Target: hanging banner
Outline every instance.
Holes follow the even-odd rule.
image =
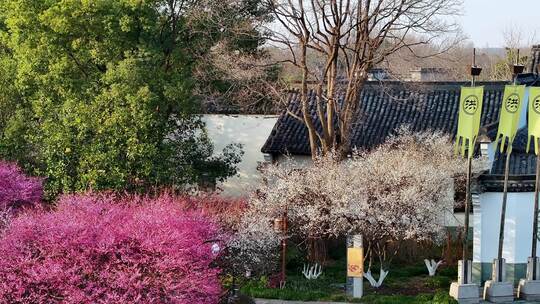
[[[363,248],[348,248],[347,251],[347,276],[350,277],[362,277],[363,275]]]
[[[507,146],[506,152],[509,154],[512,150],[512,144],[514,140],[519,122],[522,104],[525,91],[525,85],[507,85],[505,88],[504,94],[501,106],[499,123],[496,142],[500,142],[500,153],[504,152],[504,147]]]
[[[534,142],[534,151],[537,156],[539,152],[538,140],[540,137],[540,87],[529,87],[529,96],[528,119],[528,132],[527,153],[529,152],[530,144],[532,138]]]
[[[468,153],[467,157],[469,158],[473,157],[474,148],[480,127],[480,122],[482,110],[483,94],[484,86],[480,86],[478,87],[462,87],[461,90],[460,103],[458,119],[458,127],[455,146],[455,155],[461,150],[461,155],[465,156],[466,149],[468,149]]]

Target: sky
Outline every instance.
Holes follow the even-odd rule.
[[[523,44],[533,43],[540,44],[540,0],[464,0],[464,13],[459,19],[462,24],[463,30],[475,47],[504,47],[504,30],[511,27],[522,31],[523,35]]]

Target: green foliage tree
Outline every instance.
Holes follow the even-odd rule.
[[[239,160],[235,148],[229,147],[219,157],[212,156],[213,150],[199,116],[193,115],[197,110],[198,101],[191,96],[194,85],[192,73],[198,55],[204,52],[213,41],[211,35],[201,31],[207,21],[206,16],[193,16],[188,9],[197,1],[145,0],[0,0],[0,125],[1,129],[0,154],[6,158],[19,161],[28,171],[47,177],[46,189],[49,195],[65,192],[92,189],[143,189],[155,186],[171,186],[176,187],[220,180],[235,173],[235,165]]]
[[[278,86],[279,77],[281,70],[279,65],[275,63],[269,47],[266,43],[269,34],[264,25],[271,23],[274,17],[263,0],[225,0],[218,2],[206,2],[210,5],[207,11],[212,12],[205,22],[205,30],[216,33],[213,37],[214,43],[209,51],[201,55],[194,72],[194,76],[197,80],[194,92],[202,98],[203,111],[215,113],[237,113],[260,114],[279,113],[280,111],[273,89]]]

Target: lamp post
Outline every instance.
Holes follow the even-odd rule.
[[[506,262],[503,256],[503,251],[505,231],[505,222],[508,194],[508,189],[510,169],[510,161],[512,154],[512,146],[516,135],[517,129],[520,119],[522,100],[525,93],[525,86],[517,86],[517,75],[523,72],[524,66],[519,64],[518,58],[515,63],[512,68],[513,77],[513,85],[506,85],[501,106],[497,136],[497,146],[500,146],[501,157],[505,152],[506,156],[504,171],[504,179],[501,209],[499,227],[499,235],[497,257],[493,262],[491,280],[487,280],[484,285],[484,300],[492,302],[509,302],[513,301],[514,293],[513,283],[508,281],[506,277]],[[519,58],[519,49],[516,56]]]
[[[464,236],[462,242],[462,266],[460,275],[462,284],[471,284],[471,267],[469,259],[469,252],[468,248],[469,238],[468,238],[470,222],[471,202],[471,188],[472,166],[472,157],[469,157],[467,162],[466,189],[465,208],[464,231]],[[476,77],[480,75],[482,71],[482,68],[476,65],[476,51],[477,50],[473,49],[473,53],[472,64],[470,69],[471,79],[471,87],[475,87],[476,83]],[[474,150],[475,146],[471,144],[468,148]]]
[[[540,141],[540,124],[537,123],[540,117],[540,88],[532,87],[529,90],[528,119],[528,136],[529,140],[527,144],[527,152],[529,152],[531,141],[532,141],[534,152],[536,155],[536,174],[534,196],[532,237],[531,252],[531,256],[528,258],[526,276],[519,281],[518,290],[517,294],[519,298],[529,301],[540,301],[540,271],[539,266],[540,260],[537,254],[538,230],[538,218],[540,182],[540,153],[539,149]]]
[[[460,106],[458,118],[458,128],[456,140],[455,153],[457,154],[461,147],[461,155],[468,158],[467,167],[464,230],[462,259],[458,263],[458,281],[451,284],[449,294],[460,303],[479,303],[479,292],[478,285],[472,282],[472,263],[469,259],[468,241],[469,241],[468,235],[471,207],[471,192],[472,160],[477,140],[481,114],[482,113],[483,87],[475,87],[476,77],[480,75],[483,68],[476,66],[475,56],[477,52],[473,49],[472,65],[470,66],[471,82],[471,87],[461,87]]]
[[[509,140],[506,149],[507,149],[507,153],[505,161],[504,182],[503,187],[503,196],[499,229],[499,239],[497,259],[497,265],[493,265],[497,268],[497,281],[502,282],[505,278],[505,262],[502,256],[503,252],[504,236],[505,226],[506,204],[507,206],[508,185],[510,161],[512,150],[512,140]],[[518,84],[517,83],[517,75],[522,73],[524,69],[524,66],[519,64],[519,50],[518,48],[517,53],[516,63],[512,65],[512,74],[513,72],[512,80],[514,85]]]

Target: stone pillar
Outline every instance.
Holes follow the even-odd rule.
[[[539,256],[534,258],[530,257],[528,259],[527,266],[526,279],[531,281],[534,280],[540,280],[540,260]]]
[[[458,283],[461,284],[467,284],[472,283],[472,261],[468,260],[467,261],[459,260],[458,263]]]
[[[458,303],[471,304],[479,303],[480,297],[479,285],[472,283],[472,260],[460,260],[458,263],[458,281],[451,284],[449,293]],[[473,188],[471,191],[471,201],[474,212],[472,215],[472,226],[474,234],[474,243],[481,237],[479,233],[482,232],[478,228],[481,224],[481,215],[479,211],[480,207],[478,192]],[[479,248],[473,247],[473,256],[479,256]],[[469,233],[469,230],[463,233]]]
[[[518,298],[528,301],[540,301],[540,258],[536,257],[535,258],[529,257],[527,265],[527,271],[526,278],[519,281],[518,290]],[[537,274],[534,277],[533,274]]]
[[[492,272],[492,280],[486,281],[484,288],[484,294],[483,296],[484,300],[494,303],[498,303],[513,302],[514,297],[513,292],[513,284],[506,281],[506,263],[504,258],[500,259],[494,259],[493,263]]]

